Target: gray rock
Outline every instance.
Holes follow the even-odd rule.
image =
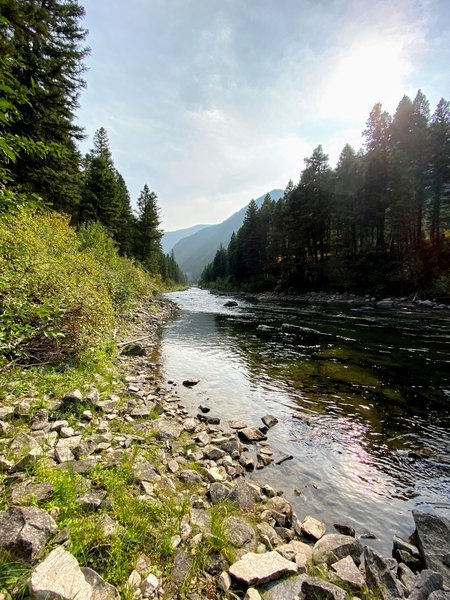
[[[205,457],[210,460],[218,460],[222,458],[226,455],[225,451],[217,447],[212,445],[209,445],[204,448],[203,452]]]
[[[259,499],[260,495],[256,487],[248,483],[244,478],[240,478],[235,485],[229,494],[227,500],[235,504],[242,509],[246,509],[252,507]]]
[[[258,591],[254,588],[248,588],[248,589],[244,598],[244,600],[262,600],[261,597],[261,596]]]
[[[12,427],[9,423],[0,420],[0,436],[5,437],[11,432],[12,428]]]
[[[301,533],[306,537],[315,541],[316,541],[323,537],[326,529],[325,524],[317,519],[311,516],[306,516],[302,523],[300,525]]]
[[[254,529],[247,521],[240,517],[236,516],[230,516],[223,521],[224,536],[236,547],[239,548],[251,546],[253,550],[256,545],[256,537]]]
[[[365,547],[364,552],[364,564],[367,586],[371,589],[378,590],[383,600],[391,600],[404,597],[403,589],[400,583],[396,578],[394,573],[392,572],[390,563],[370,548]]]
[[[86,474],[98,464],[99,460],[96,458],[90,458],[88,459],[80,460],[69,463],[63,463],[63,467],[71,469],[75,474]]]
[[[439,590],[433,592],[429,595],[428,600],[450,600],[450,591]]]
[[[63,396],[62,400],[63,402],[82,401],[83,397],[81,392],[77,389],[76,389],[69,392]]]
[[[93,588],[87,581],[74,556],[65,550],[61,546],[54,549],[46,558],[46,559],[35,568],[31,575],[29,586],[30,595],[38,600],[77,600],[92,600],[93,594]]]
[[[9,497],[11,504],[18,506],[23,506],[45,501],[51,499],[53,492],[53,488],[52,484],[48,482],[35,484],[27,482],[25,483],[19,484],[13,487],[10,492]]]
[[[248,426],[249,425],[245,422],[241,420],[231,420],[227,422],[229,423],[230,428],[238,430],[247,428]]]
[[[184,483],[192,484],[193,483],[201,483],[203,480],[201,476],[197,471],[191,470],[183,470],[179,475],[179,479]]]
[[[230,566],[229,572],[234,578],[248,586],[259,584],[277,579],[285,575],[292,575],[298,572],[297,566],[284,558],[277,552],[272,551],[264,554],[256,554],[252,552],[246,554],[238,561]]]
[[[406,589],[408,594],[409,595],[414,587],[417,579],[417,577],[409,567],[402,563],[398,565],[397,574],[400,581]]]
[[[301,590],[302,591],[304,600],[317,600],[318,597],[322,600],[346,600],[346,593],[343,589],[316,577],[306,577],[302,583]]]
[[[160,419],[154,423],[154,428],[156,432],[156,438],[160,441],[173,441],[177,440],[180,436],[183,430],[183,426],[176,422]]]
[[[77,503],[82,507],[83,511],[88,513],[93,512],[97,510],[102,506],[106,499],[106,492],[103,490],[97,490],[93,489],[87,491],[84,495],[77,499]]]
[[[129,343],[122,348],[121,353],[122,355],[127,356],[145,356],[147,353],[146,349],[142,344],[136,343]]]
[[[152,463],[147,461],[134,465],[133,471],[136,481],[140,482],[143,481],[152,482],[159,479],[160,477],[159,475],[153,467]]]
[[[21,558],[29,562],[33,562],[40,554],[51,535],[55,534],[57,530],[57,526],[53,518],[44,511],[31,505],[30,507],[13,507],[6,511],[0,513],[0,548],[7,550],[16,557]]]
[[[230,492],[230,488],[224,484],[219,482],[214,482],[210,484],[208,492],[212,504],[217,504],[225,500]]]
[[[91,600],[120,600],[120,595],[118,591],[115,587],[103,580],[103,578],[97,573],[91,569],[83,566],[81,569],[86,581],[91,587],[92,593]],[[78,596],[76,596],[76,600],[78,600]]]
[[[339,534],[327,534],[320,539],[315,545],[313,551],[313,562],[316,564],[320,564],[325,563],[329,565],[346,556],[351,556],[356,563],[359,564],[363,548],[359,542],[354,538],[350,536],[346,536]]]
[[[449,552],[450,544],[450,521],[447,519],[415,510],[412,511],[416,527],[419,548],[427,568],[442,574],[446,586],[450,587],[450,566],[445,559]]]
[[[268,439],[267,438],[266,435],[261,432],[258,428],[254,427],[246,427],[243,429],[239,429],[238,432],[239,437],[244,441],[250,443]]]
[[[308,577],[306,574],[302,574],[282,581],[274,581],[263,586],[260,590],[263,600],[294,600],[302,595],[302,587],[303,583]]]
[[[366,581],[350,556],[346,556],[346,557],[337,562],[332,564],[331,568],[339,579],[358,592],[363,590],[366,586]]]
[[[185,387],[192,387],[197,385],[200,381],[199,379],[187,379],[182,382]]]
[[[293,540],[286,544],[277,547],[276,550],[278,552],[285,558],[294,562],[298,565],[299,569],[305,570],[307,565],[308,561],[310,561],[312,556],[312,548],[306,544],[297,540]]]
[[[273,527],[266,522],[262,522],[257,525],[257,529],[260,535],[265,546],[270,550],[277,548],[283,544],[283,541],[277,533]],[[289,560],[292,559],[286,556],[284,556]]]
[[[175,556],[171,577],[172,581],[176,584],[180,584],[188,575],[191,569],[193,564],[193,560],[191,556],[182,550],[178,550]]]
[[[275,464],[278,465],[279,465],[289,460],[293,460],[293,456],[289,454],[283,454],[283,455],[279,457],[275,460]]]
[[[333,525],[337,532],[343,535],[352,536],[350,537],[355,537],[355,530],[354,528],[350,526],[345,524],[336,523]]]
[[[273,427],[278,423],[278,419],[275,416],[268,414],[264,416],[261,419],[265,426],[269,428],[269,429]]]
[[[441,590],[443,586],[443,575],[425,568],[419,575],[409,597],[412,600],[427,600],[430,594],[433,592]]]

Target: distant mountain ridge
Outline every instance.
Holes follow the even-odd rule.
[[[198,281],[205,266],[212,261],[220,245],[227,247],[233,232],[237,232],[243,223],[248,204],[227,219],[220,223],[204,227],[198,231],[179,240],[173,247],[174,256],[179,266],[186,274],[190,282],[194,282]],[[272,200],[278,200],[283,196],[284,191],[280,189],[274,189],[269,192]],[[264,194],[255,200],[259,207],[262,204],[266,194]]]
[[[194,234],[200,230],[211,226],[207,224],[200,224],[187,228],[173,231],[169,231],[164,233],[161,239],[161,244],[164,255],[170,253],[173,248],[177,242],[186,237]]]

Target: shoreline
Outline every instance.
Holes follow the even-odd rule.
[[[270,452],[264,452],[266,433],[275,424],[267,414],[265,427],[258,428],[237,422],[231,433],[222,428],[220,421],[203,408],[193,415],[182,406],[180,399],[163,381],[151,356],[158,342],[158,330],[178,309],[167,299],[159,299],[137,309],[129,325],[125,339],[121,339],[116,391],[103,394],[93,384],[88,393],[72,390],[49,407],[29,412],[27,435],[37,443],[15,460],[2,456],[2,468],[7,470],[9,479],[2,481],[2,494],[8,506],[0,515],[0,547],[5,548],[5,527],[20,516],[31,528],[36,527],[26,517],[47,520],[47,536],[38,540],[28,540],[28,558],[33,567],[30,584],[36,596],[50,557],[66,566],[69,562],[80,586],[90,586],[86,597],[94,599],[94,590],[104,590],[103,598],[117,598],[129,591],[135,598],[188,598],[192,600],[207,598],[255,598],[292,600],[300,594],[307,599],[325,592],[338,600],[349,586],[357,596],[367,598],[388,583],[404,597],[413,592],[422,575],[414,575],[408,564],[418,572],[425,566],[418,550],[407,541],[397,542],[396,555],[403,567],[364,549],[350,528],[344,524],[334,531],[325,531],[325,526],[311,515],[299,523],[289,503],[269,486],[252,483],[245,477],[252,460],[245,447],[257,449],[257,460],[271,461]],[[120,592],[97,574],[89,576],[68,558],[74,542],[70,528],[61,542],[61,527],[67,507],[54,507],[55,483],[42,494],[41,463],[46,463],[47,473],[72,473],[76,484],[88,486],[73,497],[75,515],[82,525],[94,522],[99,536],[113,547],[117,536],[129,534],[121,500],[133,503],[134,509],[167,510],[162,519],[147,530],[149,535],[158,527],[165,531],[166,558],[150,551],[143,540],[141,550],[138,541]],[[19,402],[10,410],[0,404],[3,437],[11,436],[10,446],[17,440],[14,427],[18,412]],[[25,545],[19,531],[15,540],[9,536],[7,550],[14,555]],[[129,489],[116,490],[113,481],[121,476],[125,464]],[[29,516],[26,509],[31,503],[39,513]],[[357,569],[362,552],[365,558],[363,569]],[[62,415],[63,408],[67,423],[53,417]],[[55,548],[45,560],[40,560],[51,547]],[[380,564],[390,572],[382,576]],[[443,583],[440,579],[434,589],[442,589]],[[183,385],[195,387],[194,380]],[[76,403],[83,403],[81,414]],[[56,575],[55,586],[61,584]]]

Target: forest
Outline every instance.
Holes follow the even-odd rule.
[[[145,184],[137,201],[137,215],[132,209],[130,196],[125,180],[114,164],[106,130],[100,126],[94,137],[92,150],[84,157],[78,149],[78,143],[84,136],[83,130],[75,121],[80,93],[85,85],[83,78],[84,60],[90,49],[84,44],[88,33],[82,26],[84,8],[76,1],[64,2],[53,0],[44,3],[33,0],[4,0],[1,5],[0,22],[0,214],[22,207],[61,212],[70,217],[70,224],[77,229],[85,223],[101,223],[112,238],[120,254],[139,261],[151,274],[160,275],[164,281],[183,283],[184,277],[173,257],[162,253],[160,242],[162,234],[156,194]]]
[[[298,183],[289,182],[282,199],[276,202],[267,195],[260,207],[252,200],[248,207],[243,225],[231,238],[228,248],[220,247],[213,261],[202,272],[201,285],[227,290],[272,291],[299,293],[311,291],[346,291],[360,293],[400,295],[418,293],[448,301],[450,297],[450,103],[442,98],[431,116],[428,100],[419,89],[413,101],[407,95],[402,98],[393,117],[378,102],[370,113],[364,132],[364,149],[357,152],[349,145],[344,146],[335,169],[330,167],[328,157],[320,144],[307,159]]]

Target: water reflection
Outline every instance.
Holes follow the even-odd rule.
[[[341,520],[352,523],[360,530],[369,528],[381,539],[373,545],[388,553],[393,533],[408,534],[412,525],[409,509],[419,505],[450,514],[450,420],[447,407],[450,387],[447,359],[450,346],[449,316],[404,313],[345,310],[341,308],[240,303],[238,308],[224,308],[225,299],[197,290],[172,295],[182,308],[179,317],[166,327],[162,342],[162,356],[167,377],[179,381],[189,377],[200,377],[201,383],[192,390],[178,388],[184,402],[193,410],[200,402],[207,403],[224,421],[237,417],[259,426],[261,416],[268,412],[277,416],[279,423],[268,435],[274,454],[291,453],[295,460],[264,469],[258,477],[285,491],[301,516],[311,512],[330,523]]]

